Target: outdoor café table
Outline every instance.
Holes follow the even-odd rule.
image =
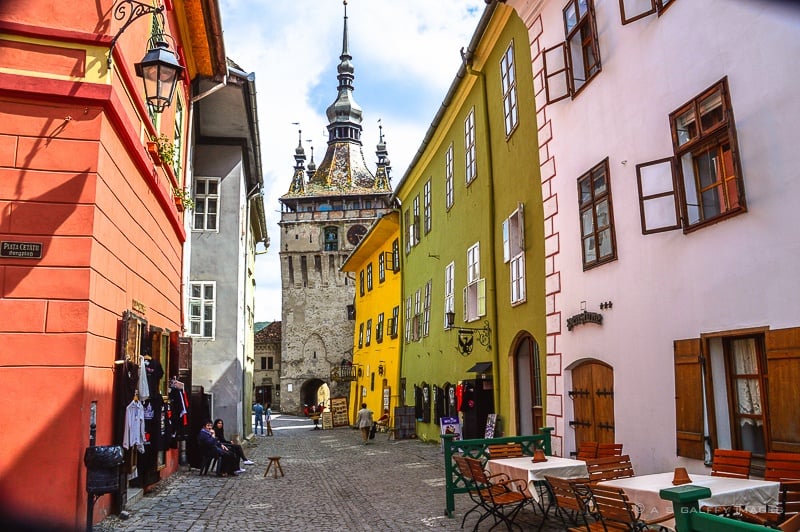
[[[562,478],[588,478],[588,473],[585,462],[577,460],[553,456],[548,456],[545,462],[533,462],[530,456],[512,458],[492,459],[487,462],[487,468],[491,474],[505,473],[512,479],[521,479],[540,488],[544,487],[545,475]],[[527,493],[539,503],[540,499],[539,490],[533,489]]]
[[[756,509],[753,511],[764,511],[765,505],[775,505],[778,501],[780,482],[775,482],[690,474],[691,485],[706,487],[711,490],[711,498],[699,500],[699,506],[743,506]],[[675,487],[672,483],[674,472],[644,475],[599,482],[597,483],[606,486],[622,488],[630,500],[641,508],[641,518],[648,520],[672,514],[672,503],[660,498],[659,493],[661,489]]]

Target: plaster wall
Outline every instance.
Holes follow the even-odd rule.
[[[660,16],[651,15],[623,27],[617,1],[595,1],[602,71],[573,98],[545,106],[541,51],[564,40],[562,2],[531,3],[511,0],[508,4],[523,12],[533,46],[533,68],[540,123],[552,136],[540,139],[545,197],[545,236],[558,242],[548,259],[548,391],[552,397],[549,420],[564,440],[564,454],[575,447],[567,419],[571,418],[569,367],[585,358],[595,358],[614,366],[615,438],[630,452],[637,474],[670,470],[677,465],[688,465],[691,471],[708,472],[698,462],[675,458],[675,424],[673,340],[698,337],[702,333],[765,326],[776,328],[798,326],[800,311],[796,297],[796,275],[785,265],[800,254],[800,237],[785,229],[794,226],[794,198],[800,189],[795,176],[794,118],[800,114],[800,104],[794,96],[795,75],[786,67],[800,52],[800,14],[794,7],[778,2],[713,1],[675,2]],[[669,114],[727,75],[749,211],[686,234],[680,230],[642,235],[635,165],[673,155]],[[608,156],[618,260],[583,272],[576,179]],[[604,314],[602,326],[589,324],[567,331],[565,319],[580,312],[582,301],[588,310]],[[613,301],[613,309],[601,311],[598,304]]]

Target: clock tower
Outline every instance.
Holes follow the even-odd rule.
[[[327,108],[328,138],[326,154],[317,168],[312,154],[307,167],[301,132],[294,156],[295,166],[288,192],[281,197],[280,252],[282,291],[282,322],[280,395],[281,411],[298,414],[305,407],[331,398],[349,396],[349,382],[331,381],[331,368],[352,361],[355,316],[353,310],[355,290],[354,280],[338,270],[375,220],[391,210],[390,165],[382,132],[376,153],[378,160],[374,175],[366,165],[362,148],[362,110],[353,98],[354,70],[348,44],[348,20],[345,1],[343,38],[338,73],[338,98]]]

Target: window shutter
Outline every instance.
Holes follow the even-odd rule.
[[[766,331],[767,377],[767,402],[769,410],[769,418],[770,451],[800,453],[800,419],[797,414],[797,384],[800,380],[800,327]]]
[[[700,338],[699,339],[675,340],[674,345],[676,420],[677,448],[677,455],[690,458],[704,459],[704,432],[702,362]]]
[[[681,222],[674,178],[673,158],[667,158],[643,163],[636,166],[638,192],[639,196],[641,225],[643,234],[649,234],[677,229],[681,228]]]
[[[468,286],[463,288],[463,319],[465,322],[469,321],[468,306]]]
[[[518,203],[517,217],[519,245],[519,251],[524,252],[525,250],[525,235],[524,212],[524,204],[521,202]]]
[[[485,279],[479,279],[477,282],[477,316],[485,316],[486,312],[486,284]]]
[[[557,45],[544,51],[543,58],[546,96],[548,104],[556,102],[569,97],[571,93],[569,79],[569,60],[566,48],[566,42],[562,42]]]
[[[630,23],[644,17],[655,13],[657,9],[656,4],[656,0],[620,0],[621,21],[623,25]]]
[[[503,252],[503,262],[506,263],[510,260],[510,218],[508,218],[503,221],[502,226]]]

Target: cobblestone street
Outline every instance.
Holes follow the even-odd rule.
[[[467,494],[457,494],[455,518],[445,517],[444,463],[439,446],[414,440],[389,441],[386,434],[377,434],[367,447],[361,444],[359,431],[346,428],[315,430],[308,419],[281,415],[273,423],[275,437],[258,436],[244,446],[247,457],[256,463],[237,477],[200,476],[196,469],[179,472],[152,493],[129,505],[130,517],[125,520],[113,515],[94,527],[94,531],[122,530],[126,531],[277,530],[305,530],[311,527],[329,530],[414,531],[431,529],[459,531],[463,513],[471,507]],[[527,507],[516,521],[526,530],[536,530],[541,519]],[[280,456],[285,477],[263,476],[269,456]],[[557,520],[550,519],[545,531],[563,530]],[[475,512],[467,518],[466,529],[471,529],[477,518]],[[480,530],[489,530],[492,521],[487,519]]]

